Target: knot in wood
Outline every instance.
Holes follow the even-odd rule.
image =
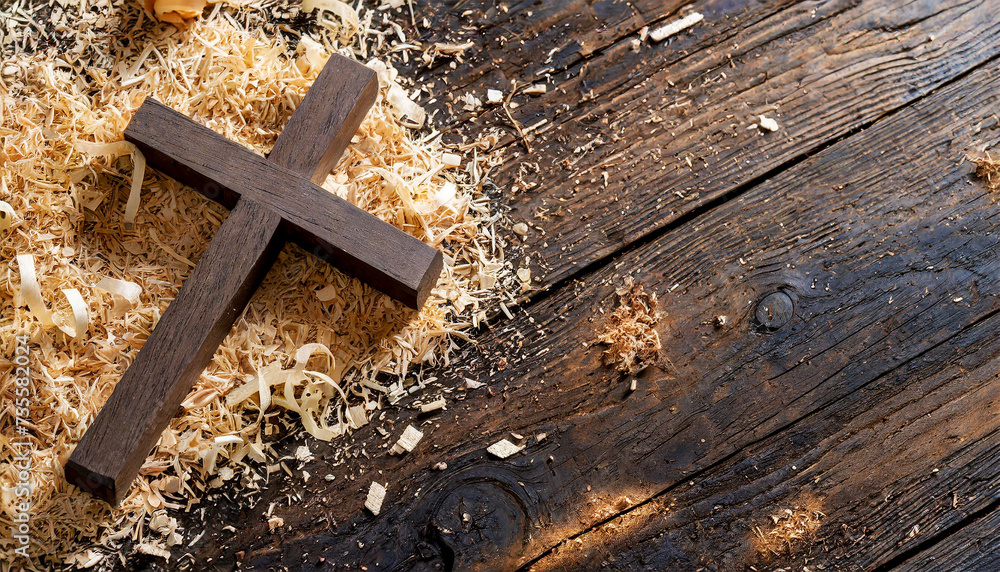
[[[446,557],[455,569],[472,570],[476,569],[489,570],[499,563],[497,559],[505,560],[521,552],[526,544],[529,519],[521,499],[502,482],[491,480],[467,482],[445,493],[443,499],[433,516],[432,523],[444,548],[449,553]]]
[[[755,320],[759,328],[763,331],[772,332],[777,330],[789,322],[794,312],[794,304],[791,298],[787,293],[779,291],[769,294],[760,300],[757,305],[755,311]]]

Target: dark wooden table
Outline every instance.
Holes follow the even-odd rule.
[[[508,161],[493,175],[515,221],[531,225],[526,242],[537,287],[510,320],[498,319],[442,382],[457,387],[465,376],[487,383],[431,418],[395,411],[395,431],[426,420],[421,446],[403,457],[385,455],[382,438],[371,425],[350,437],[352,458],[335,467],[330,461],[346,444],[311,445],[317,458],[305,467],[313,475],[335,474],[335,480],[274,479],[254,508],[221,498],[181,524],[208,532],[189,551],[202,567],[261,569],[467,570],[696,569],[1000,570],[1000,280],[1000,204],[973,174],[966,156],[1000,145],[1000,5],[989,1],[696,1],[706,22],[661,44],[631,45],[641,27],[678,19],[681,1],[509,2],[415,2],[417,18],[435,22],[425,41],[476,42],[454,70],[442,59],[431,72],[409,69],[437,83],[445,131],[457,137],[508,121],[498,109],[462,113],[459,96],[549,80],[546,95],[515,97],[514,117],[533,130],[530,155],[509,128]],[[663,353],[673,366],[646,370],[631,393],[629,380],[601,363],[595,332],[617,304],[615,289],[627,275],[661,296]],[[773,513],[805,506],[823,513],[815,536],[776,554],[758,549],[754,530],[770,530]],[[764,329],[754,322],[756,303],[775,292],[788,297],[794,309],[788,322]],[[527,436],[526,450],[504,461],[488,455],[484,448],[512,432]],[[361,509],[372,480],[390,484],[380,516]],[[273,501],[286,526],[270,533],[264,516]],[[777,119],[779,131],[765,133],[751,126],[761,114]]]

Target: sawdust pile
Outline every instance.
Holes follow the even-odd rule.
[[[480,155],[478,146],[444,150],[436,133],[424,126],[425,114],[384,54],[405,55],[405,41],[382,11],[344,11],[346,4],[329,1],[305,32],[268,24],[248,2],[235,9],[219,5],[184,31],[148,19],[138,2],[122,0],[65,1],[32,9],[19,0],[0,10],[4,62],[0,68],[0,229],[0,276],[0,392],[7,407],[0,416],[0,482],[3,504],[0,519],[3,564],[44,569],[65,563],[90,564],[119,549],[127,538],[143,553],[161,555],[182,539],[169,512],[196,505],[208,490],[233,481],[252,493],[278,465],[267,437],[276,422],[295,423],[320,439],[332,439],[379,416],[385,408],[426,387],[425,367],[449,364],[458,345],[515,280],[493,230],[500,219],[482,188],[491,160]],[[135,172],[127,150],[104,146],[120,140],[130,117],[148,95],[260,153],[267,151],[332,52],[359,59],[378,71],[382,92],[347,153],[323,187],[444,251],[446,270],[425,308],[418,315],[292,246],[286,247],[258,293],[161,439],[127,498],[116,510],[65,484],[61,467],[226,217],[226,210],[157,173],[146,171],[133,224],[126,224],[126,205]],[[16,436],[13,363],[19,335],[27,335],[32,384],[27,400],[29,435]],[[18,502],[31,502],[31,561],[20,558],[10,533]],[[17,496],[14,439],[30,448],[30,499]],[[54,22],[41,37],[29,21]],[[31,291],[31,269],[37,277],[39,297]]]
[[[987,153],[983,157],[972,160],[976,165],[975,176],[984,181],[989,189],[993,191],[1000,191],[1000,162],[993,160],[991,156]]]
[[[616,292],[620,300],[620,305],[605,323],[604,328],[597,338],[600,343],[609,346],[602,354],[606,364],[626,373],[635,374],[660,361],[659,354],[662,347],[656,327],[662,314],[657,311],[657,298],[655,293],[646,293],[642,285],[637,283],[629,276]]]
[[[805,544],[812,539],[820,527],[822,518],[826,515],[816,509],[797,506],[791,509],[786,508],[771,516],[772,521],[770,529],[766,533],[758,526],[754,526],[754,534],[755,542],[758,552],[766,556],[778,556],[791,554],[796,547]]]

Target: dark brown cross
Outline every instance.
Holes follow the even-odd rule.
[[[150,98],[143,103],[125,131],[125,138],[140,147],[150,165],[232,209],[196,266],[64,467],[67,481],[113,504],[120,502],[164,429],[267,273],[285,242],[290,240],[337,267],[414,308],[420,308],[443,268],[439,251],[319,187],[339,159],[377,96],[378,84],[373,70],[346,58],[333,55],[282,132],[267,160]]]

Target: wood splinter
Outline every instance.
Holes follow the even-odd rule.
[[[65,465],[66,480],[116,506],[124,497],[149,453],[263,279],[286,241],[290,241],[411,307],[419,310],[439,276],[443,262],[439,251],[318,186],[333,169],[376,98],[378,86],[374,71],[339,55],[333,55],[290,120],[267,159],[149,98],[142,104],[125,131],[125,138],[139,147],[150,165],[232,210],[197,265]]]

